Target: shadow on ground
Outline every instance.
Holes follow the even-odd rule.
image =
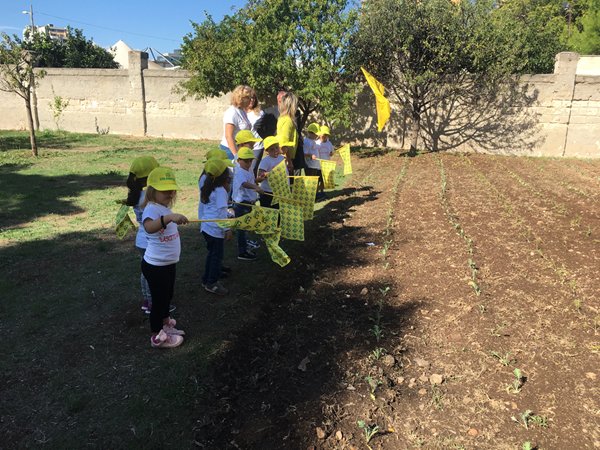
[[[72,198],[90,190],[101,190],[115,186],[122,186],[122,174],[115,172],[96,175],[74,175],[48,176],[18,173],[27,165],[16,164],[0,165],[0,190],[3,196],[3,205],[0,211],[0,227],[4,228],[17,226],[49,214],[66,215],[81,213],[85,210],[74,204]]]

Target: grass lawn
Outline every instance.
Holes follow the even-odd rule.
[[[114,236],[115,200],[126,198],[125,182],[132,159],[146,153],[175,170],[180,190],[174,211],[197,218],[197,180],[205,153],[218,145],[212,142],[134,138],[51,132],[39,133],[40,157],[32,158],[26,132],[0,132],[0,191],[3,197],[0,213],[0,293],[0,333],[9,340],[0,351],[1,384],[0,433],[5,444],[22,447],[46,444],[52,447],[75,448],[91,445],[113,448],[142,446],[150,438],[158,448],[171,443],[193,441],[201,394],[211,386],[204,378],[210,357],[226,346],[232,332],[253,318],[261,299],[254,292],[256,281],[278,269],[264,253],[254,265],[238,261],[232,257],[233,245],[227,245],[227,260],[235,268],[235,294],[221,299],[210,298],[200,288],[200,272],[203,267],[204,243],[195,225],[182,226],[182,258],[179,265],[174,303],[178,306],[175,316],[189,332],[184,346],[176,351],[156,351],[149,346],[149,323],[140,311],[139,264],[132,233],[122,242]]]

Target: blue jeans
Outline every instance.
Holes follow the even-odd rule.
[[[247,250],[247,234],[246,230],[237,229],[237,237],[238,255],[244,254]],[[234,204],[233,208],[236,218],[240,217],[247,214],[251,212],[252,208],[244,205]]]
[[[202,283],[206,285],[212,285],[218,281],[221,273],[222,264],[224,253],[224,239],[214,237],[204,232],[201,232],[206,241],[207,254],[204,274],[202,278]]]
[[[229,147],[220,144],[220,149],[224,150],[227,154],[228,158],[231,160],[237,159],[237,156],[233,154],[229,148]]]

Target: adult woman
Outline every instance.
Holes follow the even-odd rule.
[[[237,148],[235,142],[235,135],[241,130],[245,129],[250,130],[252,126],[246,112],[250,104],[252,97],[255,93],[251,87],[244,85],[239,85],[233,91],[231,97],[231,106],[225,111],[223,119],[223,135],[220,146],[222,150],[226,151],[229,158],[233,160],[237,158]]]
[[[281,142],[289,142],[295,144],[288,151],[285,156],[289,166],[291,166],[295,156],[298,142],[298,135],[296,125],[296,111],[298,107],[298,98],[291,92],[280,92],[277,97],[278,101],[279,117],[277,123],[277,136]]]
[[[258,133],[255,127],[258,120],[266,114],[262,110],[258,101],[256,93],[254,92],[251,97],[250,102],[246,110],[247,117],[251,125],[251,129],[253,133],[256,137],[261,137]],[[255,157],[251,167],[251,171],[256,173],[255,167],[256,168],[264,150],[264,146],[262,140],[254,144],[253,150]]]

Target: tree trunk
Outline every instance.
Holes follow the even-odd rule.
[[[411,122],[411,138],[410,145],[409,156],[416,156],[417,152],[417,147],[420,128],[420,114],[416,113],[413,113]]]
[[[39,123],[38,104],[35,83],[35,75],[33,69],[31,69],[30,81],[30,85],[31,89],[30,92],[31,102],[31,106],[33,111],[33,115],[35,130],[39,132]]]
[[[38,107],[38,103],[36,91],[35,86],[32,86],[32,99],[33,115],[35,130],[38,131],[40,126],[39,120]]]
[[[32,111],[31,102],[30,100],[27,100],[26,103],[27,116],[29,125],[31,147],[33,156],[36,157],[38,156],[38,151],[36,138]]]

